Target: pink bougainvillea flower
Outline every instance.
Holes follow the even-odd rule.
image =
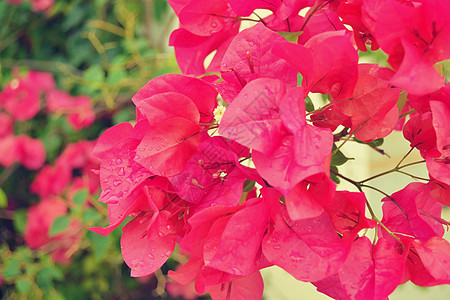
[[[268,78],[261,78],[254,80],[245,86],[244,88],[235,99],[232,104],[228,106],[221,121],[219,129],[220,134],[237,142],[249,148],[265,153],[269,154],[277,147],[281,140],[281,135],[282,123],[279,114],[279,103],[286,90],[284,83],[280,80]]]
[[[286,203],[286,208],[290,218],[294,221],[304,219],[319,217],[324,212],[325,208],[329,206],[333,200],[336,186],[332,180],[326,175],[322,173],[311,176],[307,178],[295,186],[289,193],[285,195]]]
[[[450,284],[450,243],[441,237],[433,237],[428,240],[423,242],[414,239],[413,244],[414,248],[417,253],[411,253],[410,256],[416,256],[416,261],[418,256],[421,262],[418,266],[423,266],[422,272],[414,272],[415,268],[412,266],[415,260],[409,261],[410,271],[412,276],[411,280],[416,284],[424,286],[431,286],[439,284]]]
[[[102,193],[98,201],[114,204],[123,198],[127,198],[132,191],[148,177],[153,174],[149,172],[141,165],[134,160],[136,155],[136,148],[140,141],[134,138],[125,138],[116,143],[109,151],[103,154],[101,158],[102,160],[100,166],[100,181],[102,188]]]
[[[19,162],[20,163],[27,168],[31,170],[36,170],[40,168],[45,164],[46,154],[44,146],[41,140],[31,138],[25,135],[15,136],[11,134],[0,138],[0,165],[7,167],[11,165],[15,162]]]
[[[30,208],[27,215],[27,222],[24,236],[26,244],[33,249],[38,249],[48,247],[51,256],[54,261],[59,263],[66,264],[70,263],[71,257],[66,255],[67,251],[76,243],[81,242],[81,223],[76,220],[72,220],[68,228],[58,235],[51,237],[49,235],[49,231],[56,218],[67,213],[67,207],[62,200],[56,197],[43,198],[42,201]]]
[[[257,170],[261,176],[269,182],[273,186],[286,193],[303,180],[312,175],[328,172],[326,165],[329,164],[329,157],[333,142],[333,138],[330,130],[316,127],[306,124],[302,126],[303,118],[298,116],[295,121],[291,118],[292,129],[296,129],[295,135],[285,135],[282,139],[278,147],[269,155],[256,151],[252,153],[254,162]],[[304,107],[304,102],[297,97],[293,98],[288,97],[290,101],[296,101],[299,107]],[[304,110],[299,110],[304,115]],[[314,146],[313,151],[311,146]]]
[[[167,74],[151,80],[133,97],[133,102],[136,106],[138,110],[138,120],[144,118],[139,111],[141,107],[146,105],[145,102],[151,97],[158,94],[172,92],[180,94],[191,99],[197,108],[200,115],[200,123],[210,123],[213,119],[213,111],[217,104],[217,91],[208,83],[197,78],[178,74]],[[176,111],[176,108],[171,109]],[[176,113],[178,116],[180,113]]]
[[[7,113],[0,112],[0,138],[4,138],[5,137],[13,134],[13,120],[10,115],[6,114]]]
[[[427,169],[431,177],[447,185],[450,185],[450,158],[437,159],[433,159],[428,157],[429,158],[426,158]]]
[[[234,279],[227,283],[219,284],[208,289],[209,293],[214,300],[224,300],[228,299],[245,300],[257,300],[262,299],[264,284],[263,279],[259,271],[257,271],[252,274],[247,276]]]
[[[354,39],[356,44],[361,51],[367,51],[367,45],[371,45],[371,51],[377,50],[379,46],[376,40],[373,36],[373,32],[376,19],[380,4],[383,0],[355,0],[351,1],[341,1],[337,11],[338,15],[342,18],[342,23],[352,26]]]
[[[193,300],[197,299],[199,295],[195,292],[194,282],[193,281],[189,283],[185,284],[181,284],[176,282],[172,280],[167,282],[166,285],[165,289],[168,294],[172,297],[178,297],[187,300]]]
[[[58,163],[58,161],[53,165],[46,165],[37,175],[31,185],[30,188],[32,192],[38,194],[41,198],[45,198],[51,195],[58,195],[66,188],[70,181],[72,177],[72,170],[68,164],[62,163]]]
[[[197,257],[203,257],[203,249],[205,242],[205,240],[209,232],[211,227],[217,219],[232,213],[236,212],[239,208],[238,206],[229,207],[225,206],[213,206],[199,212],[191,217],[188,222],[189,226],[186,236],[179,242],[180,248],[193,255]]]
[[[283,42],[284,40],[281,36],[269,29],[261,23],[240,32],[233,40],[229,46],[222,60],[221,69],[222,77],[225,81],[217,84],[221,90],[226,89],[227,93],[225,95],[229,94],[231,90],[235,90],[233,94],[236,94],[248,83],[255,79],[262,77],[276,78],[284,82],[286,86],[291,87],[295,86],[297,82],[297,78],[295,70],[284,60],[272,54],[271,49],[274,42]],[[233,101],[232,97],[224,98],[229,102]]]
[[[17,157],[18,161],[22,164],[27,168],[31,170],[36,170],[40,168],[45,164],[46,154],[44,146],[41,140],[31,138],[25,135],[21,135],[16,137],[16,149]]]
[[[49,112],[56,113],[61,113],[67,115],[68,122],[76,131],[89,126],[93,123],[95,119],[95,115],[93,111],[92,101],[89,97],[85,96],[73,96],[63,91],[58,90],[54,90],[48,93],[47,100],[47,108]]]
[[[46,92],[54,87],[54,83],[53,78],[50,74],[33,71],[29,71],[27,75],[23,76],[17,76],[8,83],[4,90],[0,92],[0,107],[2,106],[6,111],[10,113],[13,118],[19,121],[25,121],[31,119],[39,112],[41,105],[40,96],[42,92]]]
[[[374,34],[382,49],[390,55],[389,61],[394,68],[398,70],[396,74],[391,80],[393,84],[413,94],[424,95],[436,91],[445,85],[445,79],[432,67],[435,63],[449,58],[450,42],[448,38],[450,31],[450,26],[447,21],[450,16],[449,6],[441,1],[426,1],[416,6],[407,5],[397,1],[390,0],[384,2],[378,13]]]
[[[0,164],[4,167],[8,167],[12,165],[13,163],[17,161],[18,157],[18,156],[15,150],[16,148],[16,140],[15,136],[11,134],[0,138]]]
[[[287,42],[273,44],[273,53],[288,62],[298,71],[303,75],[303,80],[302,85],[307,92],[318,92],[324,94],[329,94],[333,98],[347,98],[351,95],[356,82],[358,70],[357,71],[358,55],[350,41],[350,37],[343,29],[342,31],[326,32],[316,35],[307,41],[304,46]]]
[[[316,12],[308,18],[304,18],[302,21],[303,32],[298,39],[298,43],[303,45],[310,39],[314,36],[325,32],[345,30],[344,26],[340,20],[336,12],[329,9],[324,8]],[[289,21],[292,22],[292,16]],[[299,31],[295,29],[291,31]]]
[[[172,92],[166,92],[167,90],[176,89],[172,86],[189,78],[184,76],[178,77],[168,77],[166,82],[156,78],[155,83],[149,82],[145,88],[152,85],[158,86],[162,93],[152,95],[155,91],[148,93],[142,90],[133,98],[139,110],[140,118],[143,119],[140,123],[145,123],[148,128],[142,133],[142,139],[136,149],[136,156],[135,161],[142,165],[148,170],[156,175],[167,176],[171,176],[179,174],[184,168],[186,162],[191,156],[197,152],[201,137],[200,114],[213,108],[207,104],[200,105],[200,100],[197,95],[198,91],[187,90],[184,94],[182,90],[178,90],[182,93]],[[206,85],[194,81],[192,85]],[[208,111],[207,118],[211,118],[212,112]],[[144,94],[150,94],[145,98]],[[183,110],[178,109],[183,106]]]
[[[241,198],[243,184],[247,176],[246,172],[251,170],[242,166],[238,161],[238,156],[228,144],[228,143],[223,137],[214,137],[204,141],[199,145],[200,151],[192,156],[187,162],[183,171],[179,174],[169,178],[177,194],[186,201],[196,205],[194,209],[196,210],[214,205],[220,205],[233,206],[238,204]]]
[[[397,286],[402,283],[402,278],[405,267],[405,263],[406,255],[399,254],[387,240],[379,239],[374,246],[367,237],[363,237],[356,240],[353,244],[347,259],[340,269],[337,275],[331,276],[323,280],[314,283],[318,290],[336,299],[386,299],[388,295],[392,293]],[[403,254],[407,254],[406,250]]]
[[[397,232],[404,235],[411,236],[423,242],[434,236],[442,237],[444,230],[440,221],[441,217],[442,204],[436,202],[430,194],[430,189],[429,185],[422,183],[411,183],[397,193],[392,194],[391,198],[383,198],[383,216],[382,223],[393,232]],[[393,239],[389,234],[382,230],[381,235],[387,239]]]
[[[150,172],[156,175],[165,176],[172,176],[180,173],[183,169],[185,164],[190,157],[198,151],[198,146],[200,142],[200,126],[196,123],[184,118],[176,117],[164,121],[160,123],[150,127],[143,139],[137,147],[135,161],[146,168]]]
[[[391,133],[398,120],[398,108],[396,104],[399,96],[399,88],[392,88],[387,80],[392,74],[391,70],[384,68],[379,68],[378,65],[368,64],[360,64],[358,67],[358,80],[354,89],[353,94],[350,98],[341,100],[336,103],[341,111],[346,115],[351,117],[352,129],[355,133],[355,137],[364,142],[369,142],[376,139],[384,137]]]
[[[366,218],[365,213],[365,208],[366,198],[364,193],[358,193],[343,191],[337,191],[333,200],[333,202],[325,207],[337,232],[343,235],[343,240],[352,242],[360,230],[367,228],[373,228],[377,225],[376,221]]]
[[[281,194],[268,190],[263,191],[263,196],[266,202],[271,207],[270,212],[272,223],[267,234],[265,236],[262,245],[263,252],[266,258],[272,263],[281,267],[299,280],[306,281],[317,281],[325,278],[333,274],[338,271],[347,256],[348,248],[342,239],[336,234],[330,218],[326,212],[317,217],[313,218],[296,221],[292,221],[289,217],[285,207],[279,203],[278,199]]]
[[[410,146],[416,148],[421,151],[422,156],[433,157],[438,157],[442,156],[436,147],[436,134],[432,121],[432,116],[431,111],[423,114],[417,115],[413,117],[404,125],[403,130],[403,134],[405,138],[410,142]]]
[[[447,102],[439,101],[430,101],[430,106],[433,117],[432,118],[433,127],[436,133],[436,145],[438,150],[442,155],[444,157],[450,157],[450,125],[448,121],[448,117],[450,113],[450,97],[446,98]]]
[[[160,212],[155,218],[151,218],[148,214],[144,214],[140,217],[136,218],[130,222],[123,228],[123,232],[121,240],[121,249],[124,260],[131,269],[131,276],[136,277],[144,276],[152,273],[159,269],[167,260],[172,253],[175,247],[175,240],[176,236],[172,234],[167,234],[167,227],[171,226],[169,219],[169,215],[164,212]]]
[[[242,209],[236,212],[229,217],[225,217],[216,220],[212,226],[206,238],[203,254],[205,265],[237,276],[243,276],[250,275],[258,269],[261,243],[262,238],[266,230],[268,218],[268,212],[264,202],[261,198],[255,198],[246,202]]]
[[[89,163],[90,160],[98,161],[91,155],[96,143],[97,142],[93,141],[82,140],[75,143],[67,145],[65,149],[58,158],[58,160],[65,160],[68,165],[73,169],[83,168],[82,167]]]
[[[172,32],[169,42],[169,45],[174,47],[177,62],[183,74],[203,75],[206,72],[216,72],[220,71],[220,63],[227,48],[233,38],[239,31],[239,23],[235,23],[226,26],[221,32],[213,34],[210,36],[199,36],[194,34],[183,28],[180,28]],[[205,70],[205,58],[215,51],[216,51],[212,60],[208,67]]]
[[[190,0],[178,13],[181,26],[194,34],[200,36],[209,36],[215,33],[217,33],[223,30],[227,23],[233,23],[232,16],[233,12],[229,8],[227,1],[225,0],[210,1],[206,0]]]

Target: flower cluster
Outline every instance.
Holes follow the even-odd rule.
[[[42,201],[30,207],[27,214],[27,221],[24,235],[25,243],[32,249],[40,249],[49,253],[54,261],[59,263],[66,264],[70,263],[73,254],[81,241],[83,224],[77,219],[72,219],[59,234],[52,234],[51,229],[58,217],[67,215],[69,209],[74,208],[76,204],[73,199],[76,194],[82,190],[86,189],[91,196],[98,191],[99,184],[98,177],[90,170],[98,168],[98,160],[91,155],[95,142],[91,141],[81,141],[76,143],[68,145],[60,156],[57,158],[54,166],[46,165],[37,175],[30,188],[32,192],[37,193]]]
[[[40,72],[31,70],[25,75],[21,75],[16,71],[15,76],[5,87],[0,93],[0,165],[8,167],[15,162],[19,162],[29,169],[34,170],[41,168],[45,162],[46,153],[43,143],[38,139],[32,138],[24,134],[17,136],[14,133],[15,123],[27,121],[33,118],[43,109],[50,113],[63,115],[67,115],[68,122],[74,130],[79,130],[82,128],[90,126],[94,121],[95,117],[91,100],[85,96],[73,97],[66,93],[56,89],[53,77],[50,73]],[[46,99],[46,104],[44,105],[43,99]]]
[[[170,39],[183,75],[169,74],[150,80],[133,98],[137,111],[136,124],[122,123],[104,131],[93,152],[100,160],[101,201],[108,204],[110,226],[91,230],[106,236],[129,216],[134,217],[123,229],[121,244],[123,256],[133,276],[145,276],[158,270],[171,255],[176,244],[191,257],[188,262],[168,275],[183,285],[194,281],[197,293],[209,292],[213,299],[262,299],[263,283],[259,270],[272,265],[281,267],[299,280],[313,283],[319,291],[337,299],[384,299],[400,284],[410,280],[421,287],[450,283],[450,243],[442,238],[446,221],[441,218],[442,206],[450,204],[449,125],[445,120],[450,113],[450,89],[436,63],[450,58],[450,7],[444,1],[428,0],[417,2],[389,0],[328,1],[314,0],[274,1],[197,0],[169,1],[180,20],[180,28],[174,31]],[[339,173],[332,161],[340,152],[333,143],[354,138],[366,144],[387,136],[395,129],[401,129],[413,148],[420,150],[430,175],[423,183],[416,182],[391,195],[384,193],[382,219],[376,216],[366,199],[364,189],[373,187],[366,183],[372,178],[357,182]],[[358,49],[366,52],[369,45],[372,50],[380,48],[388,55],[391,68],[359,63]],[[329,96],[330,102],[321,108],[307,110],[304,102],[310,92]],[[332,178],[346,180],[353,184],[357,191],[338,191]],[[252,27],[239,31],[242,20],[256,23]],[[375,236],[372,241],[364,233],[374,228]],[[205,70],[205,58],[214,52],[212,60]],[[401,160],[393,172],[408,167]],[[262,18],[257,14],[263,8],[269,16]],[[206,72],[216,73],[198,78]]]

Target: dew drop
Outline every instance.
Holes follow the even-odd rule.
[[[239,269],[235,267],[233,267],[232,270],[233,274],[238,275],[238,276],[242,275],[242,271]]]
[[[106,202],[109,204],[116,204],[120,201],[117,200],[119,200],[118,198],[113,196],[114,197],[112,197]]]
[[[272,247],[276,250],[280,250],[281,248],[281,246],[279,245],[275,245]]]
[[[125,175],[125,170],[122,166],[122,169],[121,167],[118,173],[119,176],[121,176]]]
[[[113,182],[113,186],[116,187],[122,183],[122,181],[120,180],[114,180]]]
[[[248,43],[250,47],[252,47],[256,44],[252,41],[251,41]]]
[[[154,255],[150,253],[146,256],[150,259],[154,259]]]
[[[165,254],[166,257],[170,257],[172,253],[171,251],[166,251]]]
[[[116,164],[119,165],[122,163],[122,159],[118,158],[116,161]]]
[[[212,21],[211,25],[214,29],[215,28],[217,27],[217,23],[213,22]]]
[[[159,151],[161,150],[161,147],[157,147],[156,150]]]

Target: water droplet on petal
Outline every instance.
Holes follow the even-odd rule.
[[[122,159],[118,158],[116,161],[116,164],[119,165],[122,163]]]
[[[217,23],[213,22],[212,21],[211,25],[214,29],[215,28],[217,27]]]
[[[166,251],[165,254],[166,257],[170,257],[172,253],[171,251]]]
[[[276,250],[280,250],[281,248],[281,246],[279,245],[275,245],[272,247]]]
[[[248,43],[250,47],[252,47],[256,44],[252,41],[251,41]]]
[[[112,204],[117,204],[119,202],[119,198],[118,198],[114,196],[110,197],[108,201],[105,203]]]
[[[242,276],[242,271],[239,269],[235,267],[232,268],[233,274],[240,276],[241,274]]]
[[[122,169],[121,167],[118,173],[119,176],[123,176],[125,174],[125,170],[122,166]]]
[[[120,180],[114,180],[113,183],[114,187],[116,187],[122,183],[122,181]]]
[[[154,259],[154,255],[150,253],[146,256],[149,257],[147,258]]]

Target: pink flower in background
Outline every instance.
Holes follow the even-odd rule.
[[[93,123],[95,119],[95,115],[93,111],[93,107],[92,102],[90,98],[86,96],[73,96],[63,91],[54,89],[50,92],[47,97],[47,109],[50,113],[61,114],[67,115],[68,121],[71,126],[77,131],[81,129],[89,126]]]
[[[81,240],[81,229],[82,224],[76,220],[72,220],[68,228],[61,233],[51,237],[49,232],[55,219],[66,214],[67,212],[67,206],[61,198],[57,197],[48,197],[30,208],[27,215],[27,221],[24,238],[27,245],[33,249],[40,249],[49,251],[52,258],[55,262],[66,264],[70,263],[71,258],[67,253],[70,248]]]
[[[23,76],[18,75],[16,71],[16,77],[10,81],[6,86],[3,91],[0,92],[0,107],[9,113],[10,113],[13,118],[18,121],[25,121],[34,117],[39,111],[41,107],[41,94],[51,91],[55,86],[53,76],[49,73],[30,70],[27,75]]]

